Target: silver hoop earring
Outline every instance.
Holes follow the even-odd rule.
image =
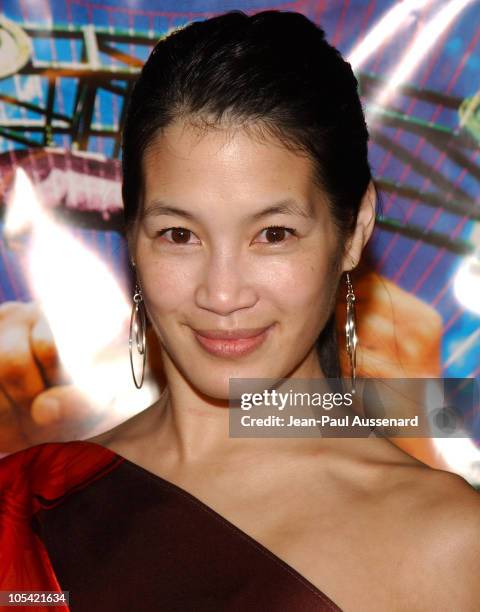
[[[133,379],[135,386],[139,389],[143,386],[146,358],[146,315],[142,292],[137,283],[133,299],[133,304],[130,322],[129,337],[129,348],[130,362]],[[138,353],[142,358],[142,366],[140,383],[137,382],[133,360],[133,352],[132,348],[134,344]]]
[[[356,372],[356,349],[358,341],[356,333],[355,306],[355,297],[349,273],[346,273],[347,293],[346,297],[347,305],[347,312],[345,329],[346,337],[346,350],[350,360],[351,370],[352,393],[356,392],[355,388]]]

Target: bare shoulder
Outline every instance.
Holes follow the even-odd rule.
[[[412,464],[399,469],[396,476],[397,494],[392,496],[395,505],[391,509],[393,518],[403,542],[399,575],[404,583],[409,585],[413,600],[409,602],[413,609],[421,604],[422,599],[429,602],[429,608],[441,611],[454,609],[464,612],[477,611],[480,597],[480,494],[465,480],[456,474]]]
[[[461,476],[446,471],[434,469],[408,455],[393,445],[389,446],[380,441],[365,446],[355,485],[364,487],[374,521],[373,526],[379,555],[390,558],[386,579],[402,609],[421,610],[472,612],[479,610],[480,591],[480,494]]]
[[[445,595],[451,602],[456,601],[455,609],[470,611],[478,610],[480,599],[480,583],[478,579],[480,572],[480,494],[476,491],[460,476],[444,472],[432,476],[427,498],[434,507],[431,513],[430,525],[425,526],[428,539],[424,548],[425,588],[432,589],[434,584],[438,586],[433,592],[437,593],[438,604],[445,605]],[[442,589],[437,588],[442,584]]]
[[[410,516],[410,525],[425,530],[434,530],[439,534],[443,544],[449,539],[461,538],[462,534],[475,533],[480,537],[480,493],[461,476],[451,472],[432,468],[403,452],[395,447],[389,455],[385,455],[385,460],[378,461],[375,476],[377,490],[392,507],[403,509],[403,516]]]
[[[449,539],[453,541],[469,534],[477,534],[478,543],[480,544],[480,493],[473,488],[466,480],[457,474],[422,466],[421,468],[416,467],[415,472],[406,477],[405,482],[411,482],[412,494],[416,497],[411,503],[418,508],[419,517],[428,515],[428,522],[439,532],[444,543]],[[470,542],[467,537],[466,543]]]

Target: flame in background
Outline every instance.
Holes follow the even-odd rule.
[[[7,205],[4,230],[7,240],[15,240],[27,233],[29,240],[25,254],[28,280],[31,289],[51,328],[61,362],[75,385],[92,405],[92,410],[108,409],[109,417],[130,415],[148,406],[154,393],[148,384],[140,391],[135,389],[131,380],[127,346],[130,305],[112,273],[98,257],[57,222],[45,211],[30,179],[22,168],[17,168],[12,193]]]

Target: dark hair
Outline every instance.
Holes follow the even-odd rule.
[[[142,197],[142,158],[145,150],[161,130],[176,120],[186,120],[205,126],[237,123],[274,136],[286,145],[309,156],[314,163],[316,180],[326,194],[340,245],[345,245],[346,239],[354,229],[361,200],[371,178],[367,149],[368,133],[357,89],[358,84],[350,65],[326,40],[323,30],[299,13],[268,10],[249,16],[240,11],[234,11],[189,25],[172,33],[158,42],[144,66],[131,95],[123,135],[123,195],[125,222],[127,230],[135,220]],[[340,377],[340,371],[335,329],[335,317],[333,311],[317,342],[320,364],[326,377]]]

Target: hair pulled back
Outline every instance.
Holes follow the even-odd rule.
[[[254,126],[265,134],[275,137],[287,146],[305,154],[313,161],[316,181],[325,193],[340,245],[344,245],[355,226],[360,204],[371,177],[368,159],[368,133],[358,91],[358,84],[350,65],[326,40],[323,30],[299,13],[268,10],[249,16],[241,11],[234,11],[202,21],[193,22],[161,39],[150,54],[132,91],[123,132],[122,152],[124,217],[127,230],[131,227],[142,204],[142,157],[146,149],[160,132],[173,122],[181,120],[208,127],[225,125]],[[320,364],[326,377],[340,377],[334,311],[317,341]]]

